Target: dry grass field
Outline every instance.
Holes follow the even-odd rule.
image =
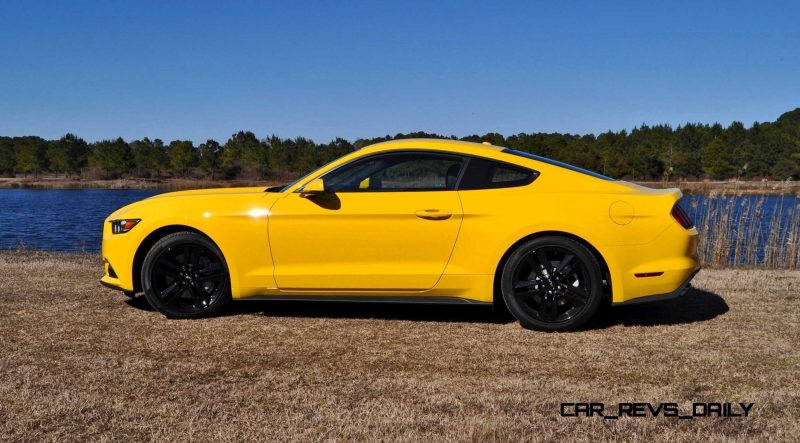
[[[702,271],[688,296],[674,301],[604,310],[584,331],[552,335],[528,331],[482,307],[441,307],[282,302],[245,302],[236,304],[226,317],[197,321],[171,321],[148,309],[142,297],[132,300],[98,285],[100,265],[98,256],[0,252],[0,440],[266,440],[440,440],[497,441],[596,439],[635,440],[800,440],[800,271],[722,270]],[[677,402],[685,409],[694,401],[755,402],[748,418],[623,418],[619,420],[559,417],[560,402]]]

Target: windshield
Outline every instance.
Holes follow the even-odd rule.
[[[332,163],[337,161],[343,157],[351,154],[353,152],[348,152],[348,153],[333,160],[319,167],[312,170],[306,174],[288,184],[282,185],[278,185],[269,187],[264,191],[269,192],[273,192],[277,193],[282,192],[287,189],[291,187],[315,173],[317,171],[323,168]]]
[[[548,164],[564,168],[573,171],[588,175],[597,178],[612,181],[616,179],[588,170],[572,165],[554,160],[545,157],[521,151],[506,148],[502,152],[527,158],[539,161]]]
[[[316,169],[306,174],[288,184],[272,186],[267,188],[265,192],[271,192],[278,193],[282,192],[297,183],[310,175],[318,169]]]

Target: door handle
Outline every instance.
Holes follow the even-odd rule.
[[[426,209],[424,210],[419,210],[415,212],[415,215],[420,218],[431,220],[444,220],[450,218],[452,214],[449,212],[437,209]]]

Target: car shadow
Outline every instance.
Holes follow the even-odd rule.
[[[223,317],[241,315],[263,315],[269,317],[345,318],[356,319],[376,319],[443,322],[493,323],[508,323],[517,321],[503,310],[496,312],[490,307],[478,305],[449,305],[401,303],[362,303],[335,301],[241,300],[233,303],[218,316]],[[153,312],[155,311],[143,295],[140,294],[134,298],[125,299],[125,303],[136,309]]]
[[[270,317],[285,317],[371,319],[418,321],[480,323],[509,323],[516,320],[509,316],[495,311],[489,306],[474,305],[438,304],[353,302],[331,301],[290,301],[276,300],[262,301],[243,301],[234,303],[223,315],[258,314]]]
[[[327,301],[242,300],[234,303],[220,315],[225,316],[248,315],[262,315],[268,317],[288,317],[397,320],[414,321],[509,324],[516,321],[504,308],[496,309],[487,306],[384,303],[362,303]],[[685,295],[675,299],[634,305],[602,306],[595,315],[581,330],[602,329],[618,325],[629,326],[658,326],[686,324],[710,320],[726,313],[730,309],[722,297],[714,293],[690,287]],[[154,311],[143,295],[125,301],[129,306],[146,311]]]
[[[143,294],[139,294],[135,297],[131,298],[126,298],[125,303],[130,306],[137,309],[147,311],[155,311],[146,299],[146,298]]]
[[[717,294],[696,288],[690,288],[685,294],[675,299],[630,305],[610,306],[601,308],[591,320],[585,325],[584,329],[602,329],[617,325],[630,326],[661,326],[696,323],[713,319],[728,312],[729,308],[724,299]]]

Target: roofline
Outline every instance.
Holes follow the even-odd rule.
[[[455,146],[463,146],[473,148],[485,149],[498,152],[507,148],[483,143],[478,143],[458,140],[431,138],[409,138],[405,139],[398,139],[381,142],[365,146],[361,149],[390,145],[400,145],[421,143],[428,144],[435,144]]]
[[[502,159],[510,163],[517,163],[521,159],[535,162],[540,165],[545,164],[549,167],[556,167],[573,172],[604,180],[615,180],[599,173],[545,157],[525,152],[517,152],[510,148],[497,146],[486,143],[477,143],[458,140],[423,138],[392,140],[363,147],[368,152],[373,152],[391,147],[402,148],[416,147],[420,149],[436,149],[437,145],[444,151],[476,155],[481,155],[481,151],[489,158],[499,159],[498,154],[508,150],[512,154],[517,153],[517,162],[513,162],[509,159]]]

